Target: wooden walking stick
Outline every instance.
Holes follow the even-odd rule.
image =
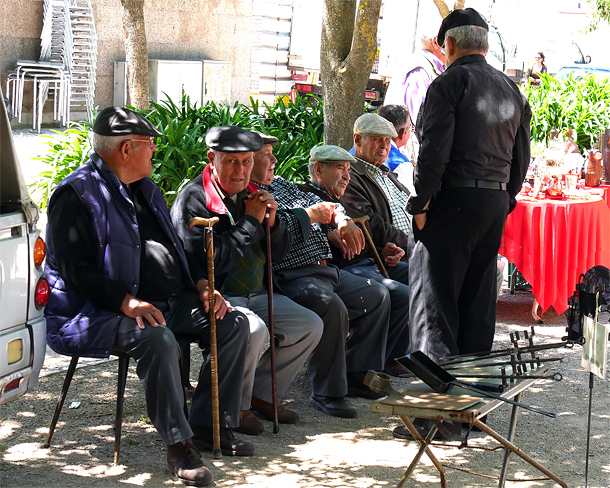
[[[268,324],[270,339],[270,358],[272,389],[273,419],[274,425],[273,430],[274,434],[279,433],[278,407],[277,394],[276,369],[275,360],[274,316],[273,291],[272,266],[270,224],[269,219],[266,215],[264,222],[266,237],[266,251],[268,283],[268,313],[269,317]]]
[[[213,457],[216,459],[222,458],[222,454],[220,446],[220,425],[219,402],[218,375],[218,356],[216,326],[216,319],[214,311],[215,301],[214,257],[213,234],[212,228],[219,220],[218,216],[208,219],[198,217],[194,217],[189,221],[188,225],[189,229],[196,225],[201,225],[205,227],[205,232],[207,255],[208,281],[210,336],[211,374],[212,404],[213,436]]]
[[[365,216],[357,218],[352,219],[354,223],[360,227],[370,248],[376,263],[379,268],[381,273],[385,278],[390,279],[382,260],[378,253],[374,243],[372,239],[365,223],[366,221],[370,220],[369,216],[365,214]]]

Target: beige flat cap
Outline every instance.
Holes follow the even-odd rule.
[[[397,137],[398,135],[393,125],[389,121],[378,115],[371,113],[365,113],[356,120],[354,124],[354,134],[389,137]]]
[[[259,135],[262,138],[264,146],[266,144],[270,144],[273,146],[277,145],[279,143],[279,139],[277,137],[265,134],[259,131],[252,130],[252,132],[254,132]]]
[[[310,163],[317,162],[356,162],[356,160],[349,152],[342,148],[334,145],[324,145],[312,148],[310,152]]]

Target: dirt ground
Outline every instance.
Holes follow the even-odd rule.
[[[50,449],[42,448],[64,376],[61,367],[66,361],[50,358],[46,369],[51,373],[41,378],[39,390],[0,407],[0,487],[68,487],[183,486],[169,479],[165,469],[165,449],[154,428],[147,423],[143,391],[131,363],[127,385],[120,466],[112,465],[116,375],[117,361],[92,362],[77,370]],[[327,416],[308,406],[310,391],[304,370],[289,390],[286,402],[300,413],[301,421],[296,425],[281,426],[279,435],[272,434],[272,423],[265,421],[266,432],[251,439],[258,447],[255,457],[212,460],[210,453],[203,453],[218,487],[352,487],[356,488],[395,486],[417,450],[415,443],[395,440],[390,433],[400,419],[369,412],[370,400],[355,399],[361,414],[358,419],[341,419]],[[580,367],[581,348],[577,347],[544,354],[566,358],[555,369],[563,374],[563,381],[541,380],[523,394],[522,402],[557,413],[557,419],[553,419],[525,410],[520,413],[515,444],[566,481],[569,487],[585,487],[585,456],[588,406],[589,374]],[[503,452],[495,441],[481,433],[472,433],[469,442],[470,449],[457,449],[458,443],[436,444],[431,449],[446,467],[449,487],[496,487]],[[610,487],[610,384],[597,378],[594,384],[588,487],[595,488]],[[495,348],[507,347],[509,332],[527,329],[535,323],[530,314],[533,298],[529,292],[518,292],[512,296],[504,289],[498,305],[498,323]],[[506,486],[513,488],[557,486],[513,454]],[[564,335],[565,318],[550,310],[543,315],[544,324],[536,326],[536,342],[556,342]],[[424,455],[407,486],[440,486],[438,473]],[[500,434],[506,435],[511,409],[504,405],[489,415],[488,424]],[[194,350],[191,376],[194,381],[200,355]],[[397,390],[407,385],[408,379],[394,379],[393,385]],[[80,402],[79,408],[66,408],[73,402]],[[477,476],[464,471],[472,471],[486,476]]]

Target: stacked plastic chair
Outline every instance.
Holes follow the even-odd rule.
[[[71,111],[87,112],[88,121],[92,121],[97,58],[97,39],[90,0],[44,0],[43,28],[41,34],[41,52],[39,61],[18,60],[16,69],[8,76],[7,91],[11,96],[13,112],[21,123],[23,103],[23,95],[26,82],[32,83],[32,126],[40,132],[44,104],[51,95],[53,99],[53,118],[65,126],[69,123]]]

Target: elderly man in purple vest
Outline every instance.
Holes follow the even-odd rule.
[[[150,122],[137,113],[124,108],[112,107],[101,111],[93,126],[93,149],[87,162],[61,182],[49,201],[47,238],[48,250],[46,274],[52,289],[46,311],[48,345],[58,353],[74,356],[108,357],[112,349],[123,351],[136,360],[138,374],[144,385],[148,414],[167,447],[167,466],[172,475],[189,486],[206,486],[212,483],[212,475],[204,465],[192,441],[195,429],[212,439],[212,402],[210,392],[210,366],[206,363],[193,396],[190,420],[186,419],[179,363],[180,349],[173,334],[195,334],[205,344],[209,339],[208,298],[205,280],[193,284],[180,240],[171,224],[167,207],[159,189],[148,176],[152,173],[151,159],[156,147],[152,138],[162,135]],[[218,324],[219,384],[223,451],[254,453],[252,445],[235,439],[227,427],[239,425],[239,407],[244,369],[244,358],[249,336],[248,318],[238,312],[232,312],[219,294],[214,310]]]

